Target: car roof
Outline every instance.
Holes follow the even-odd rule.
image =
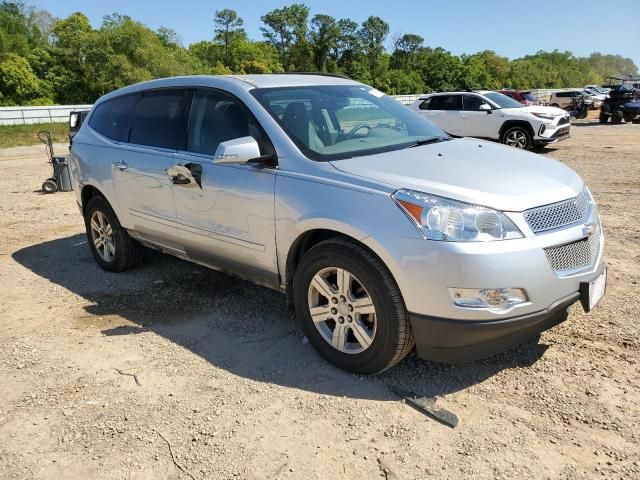
[[[102,99],[151,89],[177,87],[220,87],[232,85],[247,90],[266,88],[279,87],[323,86],[336,85],[361,85],[361,83],[339,75],[311,73],[288,73],[284,74],[261,74],[239,75],[197,75],[162,78],[138,83],[116,90],[106,95]]]

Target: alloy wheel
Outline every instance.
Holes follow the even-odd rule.
[[[527,145],[528,141],[526,133],[525,133],[520,130],[513,130],[506,135],[505,141],[505,145],[506,145],[521,149],[525,149]]]
[[[310,283],[308,293],[308,307],[314,325],[324,340],[342,353],[355,354],[365,351],[372,343],[376,333],[377,324],[375,309],[372,298],[362,283],[350,272],[342,268],[331,267],[323,269],[316,274]]]
[[[115,256],[116,251],[113,230],[105,214],[98,210],[96,210],[91,217],[90,224],[92,240],[96,250],[102,259],[106,262],[111,262]]]

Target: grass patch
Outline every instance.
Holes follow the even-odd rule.
[[[59,142],[63,143],[68,142],[68,138],[69,128],[67,123],[46,123],[44,124],[22,125],[0,125],[0,148],[5,148],[9,147],[35,145],[41,143],[35,135],[40,131],[45,130],[50,132],[53,142]]]

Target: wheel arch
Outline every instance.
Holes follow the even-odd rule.
[[[532,142],[535,137],[535,133],[533,127],[528,121],[524,120],[508,120],[503,123],[500,129],[499,135],[500,141],[502,141],[504,133],[509,129],[513,127],[523,127],[530,133]]]
[[[289,308],[293,308],[293,304],[292,289],[295,272],[304,254],[312,248],[325,240],[334,239],[342,239],[353,243],[365,249],[377,258],[391,272],[391,271],[379,254],[368,245],[361,240],[367,236],[353,235],[353,231],[348,233],[341,229],[316,227],[318,228],[311,228],[299,234],[291,244],[288,250],[286,257],[283,280],[283,287],[285,292],[287,305]]]
[[[99,196],[103,198],[108,202],[105,196],[96,186],[89,184],[82,186],[81,195],[81,200],[82,212],[84,213],[87,205],[90,200],[94,197]]]

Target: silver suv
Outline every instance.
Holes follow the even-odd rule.
[[[138,263],[143,245],[283,291],[294,308],[305,336],[323,357],[342,368],[359,373],[381,372],[397,363],[416,346],[419,357],[443,362],[482,358],[512,346],[566,319],[567,308],[579,299],[588,312],[604,294],[606,271],[602,261],[603,237],[596,205],[580,177],[567,166],[542,156],[474,139],[451,139],[434,124],[371,87],[337,76],[285,74],[281,75],[200,76],[155,80],[114,91],[98,100],[72,142],[71,165],[75,190],[94,258],[107,271],[123,271]]]

